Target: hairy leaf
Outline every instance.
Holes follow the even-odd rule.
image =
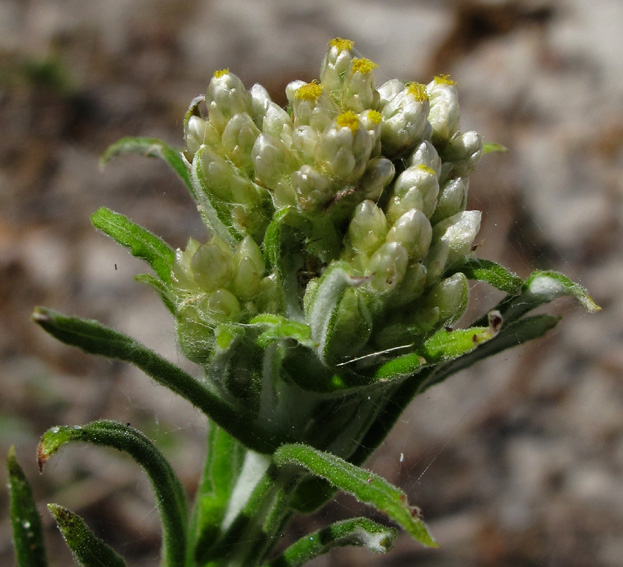
[[[279,447],[274,455],[274,461],[278,466],[289,465],[295,465],[303,468],[317,476],[326,480],[341,491],[351,494],[360,501],[373,506],[394,520],[414,538],[425,546],[436,547],[437,545],[420,516],[417,508],[409,506],[405,493],[376,474],[356,466],[332,454],[320,451],[309,446],[300,444],[290,444]]]
[[[77,562],[83,567],[125,567],[126,564],[122,557],[100,539],[94,535],[80,516],[57,504],[48,504],[48,508],[55,520],[68,546],[71,550]]]
[[[186,559],[186,528],[188,512],[186,499],[181,483],[170,465],[152,441],[139,431],[129,426],[113,421],[104,420],[92,422],[86,425],[72,427],[66,426],[50,428],[42,437],[38,449],[38,460],[41,471],[49,458],[67,443],[79,441],[97,445],[111,447],[129,454],[145,471],[148,476],[155,494],[155,500],[160,512],[163,529],[164,550],[167,567],[184,566]]]
[[[9,509],[13,532],[13,539],[18,567],[46,567],[47,563],[42,530],[41,519],[37,510],[32,491],[24,473],[16,458],[15,448],[11,447],[8,453],[7,462],[10,499]]]
[[[353,546],[364,547],[376,553],[384,553],[392,547],[397,534],[395,530],[366,518],[354,518],[334,523],[302,538],[290,546],[280,555],[271,561],[266,567],[297,567],[319,556],[327,553],[337,547]]]
[[[126,248],[136,257],[146,260],[163,282],[169,283],[171,278],[171,272],[175,258],[175,253],[165,242],[152,233],[136,224],[123,215],[102,207],[91,215],[91,222],[98,229]]]

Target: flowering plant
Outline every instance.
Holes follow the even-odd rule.
[[[396,529],[365,518],[355,518],[328,526],[274,555],[283,528],[292,515],[316,510],[339,489],[378,509],[425,546],[436,546],[418,509],[407,502],[404,492],[360,466],[379,445],[412,398],[478,360],[540,336],[557,324],[558,317],[528,314],[532,309],[563,295],[575,296],[590,312],[598,309],[583,288],[557,272],[535,272],[525,281],[493,262],[477,258],[473,244],[480,225],[480,212],[466,210],[469,177],[482,155],[502,147],[484,143],[477,131],[460,132],[456,83],[440,75],[426,85],[392,79],[376,87],[373,61],[356,56],[352,41],[333,39],[321,66],[320,81],[289,83],[287,110],[275,104],[260,84],[248,90],[229,69],[215,72],[204,95],[193,100],[184,120],[185,147],[181,152],[156,139],[126,137],[107,150],[103,162],[121,154],[138,153],[165,160],[177,173],[193,198],[209,233],[206,243],[190,239],[184,249],[173,250],[155,235],[120,214],[101,208],[91,218],[94,226],[147,262],[155,272],[136,277],[158,293],[176,321],[177,341],[184,355],[201,369],[193,377],[133,339],[95,322],[36,308],[33,320],[54,337],[88,352],[129,362],[203,412],[209,420],[207,459],[191,513],[176,473],[151,440],[131,426],[106,420],[73,427],[53,427],[42,436],[38,454],[40,469],[61,446],[76,441],[114,447],[132,456],[150,477],[162,521],[164,563],[168,566],[297,566],[337,546],[359,545],[381,553],[392,547]],[[45,565],[39,518],[26,480],[12,451],[9,456],[11,505],[18,564],[25,567]],[[57,504],[48,507],[80,566],[125,565],[124,559],[91,532],[81,517]],[[465,328],[455,327],[469,304],[469,280],[481,280],[507,293],[497,307]]]

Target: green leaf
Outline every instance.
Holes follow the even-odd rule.
[[[80,516],[57,504],[48,504],[48,508],[55,520],[68,546],[71,550],[77,562],[83,567],[125,567],[126,564],[122,557],[100,539],[94,535]]]
[[[155,138],[141,137],[125,137],[110,146],[102,156],[100,160],[100,165],[104,165],[113,158],[117,156],[131,154],[137,154],[149,157],[158,158],[166,162],[177,174],[182,180],[194,199],[195,198],[194,189],[190,180],[187,166],[180,151],[172,147],[163,141]]]
[[[78,347],[85,352],[125,361],[135,365],[157,382],[188,401],[195,406],[247,446],[261,453],[271,453],[278,444],[287,440],[267,423],[263,424],[256,421],[253,413],[247,407],[234,405],[220,398],[217,393],[170,362],[152,351],[137,341],[96,321],[66,316],[42,307],[36,307],[32,319],[47,332],[65,344]]]
[[[292,339],[305,346],[312,348],[318,345],[311,339],[311,330],[308,325],[279,315],[263,314],[253,318],[248,324],[260,327],[265,329],[257,339],[258,345],[265,348],[273,342],[286,339]]]
[[[482,155],[485,155],[489,153],[497,152],[501,153],[505,153],[509,151],[506,147],[498,143],[483,143]]]
[[[582,286],[572,281],[564,275],[554,271],[534,271],[523,285],[521,294],[516,296],[506,296],[496,307],[502,316],[506,325],[519,319],[524,315],[535,308],[559,298],[567,296],[575,297],[588,312],[595,313],[602,310],[588,294],[587,290]],[[484,318],[474,323],[478,325],[483,324]]]
[[[70,427],[66,426],[50,428],[42,437],[38,449],[38,463],[41,471],[49,458],[67,443],[76,441],[114,448],[128,454],[145,470],[154,491],[156,503],[159,509],[163,528],[164,555],[168,567],[184,566],[186,559],[186,530],[188,515],[186,498],[181,483],[170,465],[152,441],[135,428],[114,421],[100,420],[81,426]],[[68,539],[68,545],[74,549]]]
[[[285,220],[291,211],[291,207],[285,207],[274,214],[265,234],[264,241],[264,252],[267,264],[269,268],[276,269],[281,275],[283,271],[282,262],[282,229],[285,223]]]
[[[128,248],[133,256],[146,260],[163,282],[169,283],[171,278],[171,272],[175,258],[175,252],[162,240],[157,236],[136,224],[123,215],[102,207],[91,215],[91,221],[94,226],[120,244]]]
[[[280,555],[268,563],[266,567],[297,567],[337,547],[353,546],[364,547],[376,553],[385,553],[393,546],[397,533],[393,528],[389,528],[366,518],[355,518],[334,523],[302,538],[290,546]]]
[[[148,274],[139,274],[134,277],[135,281],[145,284],[152,288],[160,297],[163,303],[167,309],[172,315],[176,315],[177,310],[175,297],[172,291],[171,287],[155,276]]]
[[[495,262],[488,260],[476,258],[477,259],[470,259],[456,270],[464,273],[467,278],[471,280],[476,280],[485,282],[500,290],[512,295],[518,295],[521,291],[523,284],[523,280],[518,276]]]
[[[278,466],[289,465],[295,465],[303,468],[315,475],[326,480],[341,491],[351,494],[361,502],[371,505],[395,521],[415,539],[427,547],[438,547],[419,515],[419,509],[409,506],[405,493],[376,474],[356,466],[332,454],[320,451],[309,446],[300,444],[290,444],[279,447],[274,455],[274,461]]]
[[[9,493],[10,499],[9,508],[17,563],[17,567],[47,567],[47,562],[43,537],[41,519],[38,513],[31,488],[21,467],[17,461],[14,447],[10,447],[7,459]]]
[[[561,318],[548,315],[536,315],[538,316],[527,317],[504,325],[498,335],[478,348],[464,355],[435,368],[428,378],[422,381],[416,393],[421,393],[433,385],[438,383],[483,359],[524,343],[541,337],[558,324]]]
[[[244,447],[225,431],[214,423],[210,423],[208,437],[208,452],[203,473],[196,497],[191,526],[189,533],[192,556],[197,563],[203,566],[208,560],[210,551],[219,536],[222,523],[230,501],[231,493],[241,470],[245,452]]]

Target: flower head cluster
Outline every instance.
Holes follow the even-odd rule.
[[[307,325],[321,364],[334,369],[346,361],[383,349],[416,346],[440,327],[457,322],[468,302],[468,282],[460,267],[470,255],[480,221],[479,211],[465,211],[469,176],[483,152],[479,133],[459,131],[459,108],[456,84],[447,76],[436,77],[427,85],[393,79],[376,87],[373,61],[356,56],[351,40],[334,39],[324,57],[318,82],[293,81],[285,88],[289,106],[284,110],[257,84],[248,90],[229,69],[214,72],[205,96],[193,102],[185,120],[185,158],[196,188],[198,205],[213,237],[203,245],[191,239],[185,251],[178,251],[172,277],[177,300],[181,344],[199,344],[198,336],[217,337],[219,325],[245,326],[260,313],[273,313]],[[182,340],[185,333],[194,336],[191,342]]]

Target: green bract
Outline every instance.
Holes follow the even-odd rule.
[[[319,82],[292,81],[286,88],[288,109],[279,108],[260,84],[247,89],[229,69],[215,72],[204,95],[193,100],[184,120],[185,148],[180,152],[157,139],[127,138],[110,147],[102,160],[133,152],[165,159],[182,179],[198,208],[209,235],[204,243],[190,238],[184,250],[173,250],[155,235],[117,213],[102,208],[92,216],[93,225],[149,263],[155,273],[136,277],[153,288],[176,319],[177,339],[182,352],[202,370],[194,377],[130,338],[98,323],[37,308],[33,320],[58,339],[92,353],[130,362],[210,417],[208,457],[192,514],[186,518],[186,501],[173,470],[149,439],[129,427],[107,421],[93,422],[82,429],[53,428],[41,439],[40,456],[46,459],[69,440],[113,446],[131,455],[148,473],[161,509],[167,567],[298,565],[338,545],[361,545],[380,552],[390,548],[395,531],[362,517],[333,525],[297,542],[278,557],[270,557],[278,535],[293,513],[314,510],[338,489],[378,508],[425,545],[436,545],[416,509],[408,505],[404,493],[358,465],[380,444],[412,397],[482,358],[540,336],[559,322],[549,315],[526,316],[531,309],[564,295],[576,296],[590,312],[599,310],[582,287],[555,272],[535,272],[525,282],[496,263],[476,258],[473,244],[480,226],[481,212],[466,210],[469,177],[484,151],[480,134],[460,131],[457,88],[447,76],[436,77],[427,85],[393,79],[376,88],[372,61],[354,55],[352,41],[335,39],[322,62]],[[114,565],[124,561],[91,533],[81,518],[59,506],[50,508],[78,561],[87,567],[98,564],[95,554],[104,553]],[[508,294],[495,309],[464,329],[455,328],[469,303],[469,280],[482,280]],[[15,513],[37,514],[13,454],[10,466]],[[29,541],[23,532],[15,532],[21,556],[30,558]],[[490,143],[484,153],[504,149]],[[20,567],[40,565],[26,558]]]

